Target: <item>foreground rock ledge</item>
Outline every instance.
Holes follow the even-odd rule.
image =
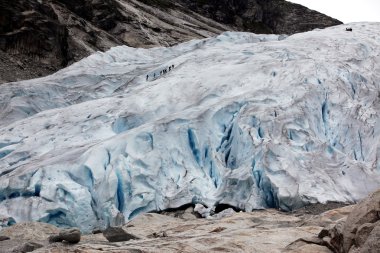
[[[372,194],[357,205],[348,217],[346,221],[342,221],[337,224],[331,229],[326,232],[327,236],[323,238],[329,241],[335,252],[344,252],[355,253],[357,252],[376,253],[380,252],[380,190]],[[324,233],[321,233],[319,237],[323,237]]]
[[[169,215],[155,214],[144,214],[139,216],[123,226],[122,230],[138,239],[121,242],[109,242],[101,233],[82,236],[79,244],[57,243],[49,244],[48,237],[53,234],[57,234],[60,230],[48,224],[34,223],[17,224],[0,232],[0,236],[7,236],[11,238],[6,244],[0,244],[0,252],[9,252],[21,243],[32,242],[43,244],[42,248],[34,250],[34,252],[144,252],[246,252],[282,252],[287,245],[302,237],[317,237],[318,233],[326,226],[333,226],[340,220],[346,217],[352,209],[352,205],[342,208],[331,210],[321,214],[314,215],[306,211],[294,213],[283,213],[273,209],[246,213],[235,213],[221,219],[199,219],[185,211],[182,215],[175,217]],[[328,248],[316,245],[303,245],[300,249],[296,249],[292,252],[303,252],[298,250],[302,249],[306,252],[331,252]]]

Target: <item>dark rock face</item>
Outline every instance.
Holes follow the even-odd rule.
[[[131,234],[126,232],[122,227],[110,227],[103,231],[104,238],[105,237],[110,242],[121,242],[126,241],[139,239],[139,238]]]
[[[267,25],[271,29],[273,33],[280,34],[291,34],[309,31],[318,28],[324,28],[341,24],[343,23],[335,19],[329,17],[321,13],[311,10],[301,5],[291,3],[286,1],[280,0],[267,1],[265,0],[256,0],[262,6],[263,12],[262,22]]]
[[[41,5],[32,1],[7,1],[1,5],[0,11],[1,15],[0,38],[0,49],[13,53],[19,52],[27,55],[31,55],[43,59],[58,57],[61,61],[57,63],[63,66],[67,64],[67,39],[68,35],[66,27],[58,22],[57,17],[50,6]]]
[[[341,22],[318,12],[311,10],[303,6],[282,0],[201,0],[197,1],[187,0],[181,0],[185,5],[190,7],[194,11],[213,19],[221,23],[230,25],[240,31],[248,31],[258,33],[292,34],[302,32],[309,31],[316,28],[323,28],[341,24]]]
[[[134,47],[168,46],[196,38],[202,38],[215,35],[227,30],[244,31],[259,33],[282,33],[291,34],[339,24],[341,22],[301,6],[281,0],[181,0],[177,1],[167,0],[64,0],[14,0],[0,2],[0,83],[21,80],[46,75],[51,73],[85,57],[98,50],[104,51],[113,46],[125,44]]]
[[[41,75],[45,72],[51,72],[61,68],[67,65],[70,57],[68,54],[68,31],[66,27],[59,22],[51,6],[39,4],[37,1],[3,1],[0,5],[0,42],[1,58],[8,58],[3,60],[10,69],[0,70],[1,79],[8,79],[15,80],[16,76],[12,72],[12,64],[16,69],[18,68],[25,72],[25,77],[33,77]],[[40,63],[46,66],[29,69],[29,65],[37,65]]]

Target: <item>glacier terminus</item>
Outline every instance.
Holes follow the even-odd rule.
[[[281,35],[258,35],[250,33],[226,32],[216,37],[202,40],[194,40],[168,48],[137,49],[124,46],[115,47],[104,53],[98,52],[48,77],[0,85],[0,217],[8,217],[14,222],[30,221],[42,221],[63,227],[76,226],[87,232],[116,224],[121,220],[130,220],[142,213],[176,208],[189,204],[202,204],[208,207],[224,204],[246,211],[268,208],[290,211],[311,203],[325,203],[329,201],[354,203],[380,186],[380,23],[352,23],[353,32],[347,32],[344,25],[289,36]],[[162,70],[174,65],[172,70],[160,76]],[[157,77],[147,81],[146,75]]]

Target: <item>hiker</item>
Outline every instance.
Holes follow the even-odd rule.
[[[156,75],[154,72],[154,77],[155,79]]]
[[[146,75],[146,81],[148,81],[149,75]]]
[[[169,66],[169,73],[171,70],[171,66]]]
[[[172,66],[172,69],[174,69],[174,63]]]

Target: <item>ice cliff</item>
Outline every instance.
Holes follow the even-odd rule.
[[[311,203],[332,201],[355,202],[380,185],[380,23],[352,23],[353,32],[345,32],[345,25],[290,36],[266,35],[228,32],[214,38],[192,41],[170,48],[136,49],[123,46],[114,48],[105,53],[97,53],[49,77],[0,85],[0,216],[13,218],[16,222],[35,220],[62,226],[78,226],[85,231],[118,223],[121,218],[131,219],[140,213],[178,207],[191,203],[201,203],[207,206],[226,204],[248,211],[271,207],[289,210]],[[161,71],[173,64],[175,69],[160,77]]]

